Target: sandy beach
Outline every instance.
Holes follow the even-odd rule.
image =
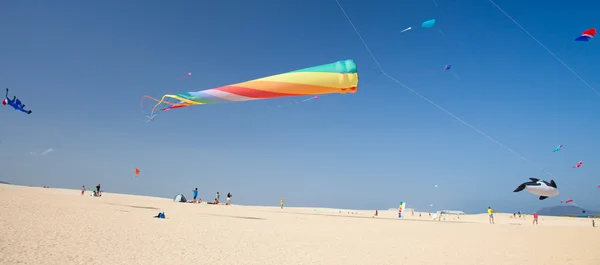
[[[378,264],[488,264],[492,265],[539,264],[557,264],[600,265],[600,228],[592,228],[590,219],[540,216],[540,225],[533,227],[529,215],[525,220],[510,218],[510,214],[496,214],[496,225],[489,225],[486,214],[456,216],[447,216],[445,221],[431,221],[427,213],[411,215],[400,221],[395,211],[379,210],[379,216],[373,217],[374,211],[340,210],[336,209],[246,206],[234,205],[230,206],[183,203],[174,203],[171,199],[104,193],[102,197],[81,196],[78,190],[0,185],[0,206],[3,211],[0,220],[0,264],[247,264],[329,264]],[[159,212],[165,212],[167,219],[152,218]]]

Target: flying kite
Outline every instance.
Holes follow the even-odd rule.
[[[579,161],[575,166],[574,164],[573,168],[578,168],[582,166],[582,161]]]
[[[575,39],[575,41],[579,41],[588,42],[593,38],[596,36],[596,30],[595,28],[591,28],[586,30],[580,35],[580,36]]]
[[[190,72],[189,72],[185,75],[180,77],[179,80],[181,80],[187,78],[193,74]]]
[[[425,28],[432,28],[435,24],[436,20],[434,19],[430,19],[432,20],[428,20],[422,23],[422,27]],[[403,33],[412,29],[412,27],[408,27],[400,32],[401,33]]]
[[[570,203],[574,201],[571,199],[567,200],[566,199],[565,203]]]
[[[446,70],[450,70],[451,69],[451,65],[446,65],[444,69]]]
[[[137,168],[136,167],[135,172],[136,177],[138,177],[140,172],[141,171]]]
[[[432,28],[435,24],[436,20],[434,19],[430,19],[432,20],[428,20],[422,23],[422,27],[425,28]]]
[[[235,84],[194,92],[190,92],[179,94],[166,94],[160,100],[147,96],[142,96],[141,108],[145,99],[154,100],[152,110],[145,116],[154,118],[156,114],[164,111],[196,105],[246,101],[275,98],[313,95],[312,99],[317,99],[319,95],[337,93],[343,94],[357,92],[358,78],[357,66],[353,60],[346,60],[303,69]]]
[[[555,152],[560,151],[562,147],[562,144],[560,144],[552,151]]]
[[[15,96],[14,95],[12,100],[8,97],[8,93],[9,89],[7,87],[6,90],[6,94],[5,98],[2,102],[3,105],[7,105],[7,104],[12,107],[16,110],[18,110],[28,114],[30,114],[33,112],[30,110],[25,110],[25,105]]]
[[[529,178],[530,182],[523,183],[516,188],[513,192],[519,192],[525,190],[532,194],[539,195],[539,200],[543,200],[549,197],[558,195],[559,191],[555,182],[552,180],[549,182],[535,178]]]

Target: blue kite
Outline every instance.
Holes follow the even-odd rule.
[[[555,152],[560,151],[562,147],[562,144],[560,144],[552,151]]]
[[[25,110],[25,105],[15,96],[14,95],[12,100],[8,97],[8,93],[9,89],[7,87],[6,89],[6,97],[2,102],[3,105],[7,105],[7,104],[14,108],[16,110],[18,110],[28,114],[30,114],[33,112],[30,110]]]

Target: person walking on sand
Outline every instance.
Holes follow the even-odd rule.
[[[537,225],[538,223],[538,216],[537,212],[533,212],[533,225]]]
[[[216,196],[217,201],[220,201],[220,193],[218,192],[217,191]]]
[[[281,208],[282,210],[284,206],[284,198],[281,198],[280,202]]]
[[[230,205],[231,201],[231,197],[232,197],[231,193],[228,192],[227,196],[227,200],[226,205]]]
[[[197,203],[198,189],[199,188],[195,188],[193,191],[193,203]]]
[[[86,190],[84,185],[82,186],[81,195],[83,196]]]
[[[494,212],[492,208],[490,207],[488,207],[489,222],[490,224],[494,224],[494,218],[493,214]]]
[[[101,196],[100,192],[101,186],[101,184],[99,184],[96,186],[96,190],[97,196]]]

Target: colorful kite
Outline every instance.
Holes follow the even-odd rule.
[[[575,166],[574,164],[573,168],[578,168],[582,166],[582,161],[579,161]]]
[[[309,100],[319,98],[316,95],[336,93],[357,93],[358,77],[357,66],[353,60],[347,60],[303,69],[235,84],[201,91],[178,94],[166,94],[160,100],[147,96],[142,96],[141,106],[144,107],[143,100],[149,99],[154,101],[152,109],[146,116],[153,119],[159,112],[196,105],[256,100],[273,98],[315,95]]]
[[[586,30],[580,35],[580,36],[575,39],[575,41],[579,41],[588,42],[593,38],[596,36],[596,30],[595,28],[591,28]]]
[[[3,105],[7,105],[7,104],[12,107],[16,110],[18,110],[28,114],[30,114],[33,112],[30,110],[25,110],[25,104],[24,104],[15,96],[14,95],[12,100],[9,98],[8,93],[9,89],[7,87],[6,89],[6,94],[5,98],[2,102]]]
[[[450,70],[451,69],[451,65],[446,65],[444,69],[446,70]]]
[[[562,144],[560,144],[552,151],[555,152],[560,151],[562,147]]]
[[[422,23],[422,27],[425,28],[432,28],[435,24],[436,20],[434,19],[430,19],[432,20],[428,20]]]
[[[565,203],[570,203],[574,201],[571,199],[567,200],[566,199]]]
[[[140,170],[137,168],[136,167],[135,172],[136,177],[139,176]]]

